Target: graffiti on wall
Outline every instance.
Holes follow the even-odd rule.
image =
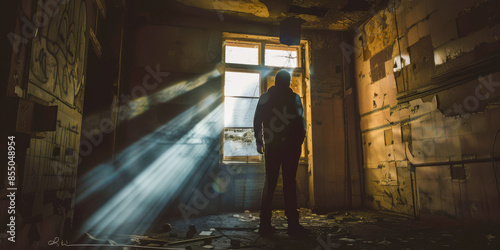
[[[86,47],[85,41],[86,21],[86,6],[84,1],[80,0],[75,0],[59,5],[57,13],[54,11],[55,15],[49,20],[47,25],[39,29],[37,36],[33,39],[32,56],[30,71],[30,83],[34,84],[51,94],[67,105],[81,110],[83,109],[84,83],[84,62]]]

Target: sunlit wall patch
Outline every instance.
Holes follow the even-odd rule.
[[[401,70],[403,68],[411,64],[410,56],[408,52],[403,52],[400,57],[399,55],[394,58],[394,61],[393,72],[397,72]]]

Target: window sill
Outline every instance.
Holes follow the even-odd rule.
[[[252,165],[261,166],[265,165],[265,161],[255,162],[237,161],[225,160],[219,163],[222,165]]]

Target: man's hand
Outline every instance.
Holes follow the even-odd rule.
[[[264,154],[263,149],[263,144],[257,143],[257,149],[258,153],[263,154]]]

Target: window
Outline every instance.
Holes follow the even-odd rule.
[[[281,67],[294,68],[298,67],[298,48],[294,47],[286,47],[280,46],[266,45],[265,52],[265,66]]]
[[[283,68],[289,69],[292,74],[291,89],[302,97],[303,84],[300,60],[300,46],[285,46],[275,42],[259,41],[246,41],[226,40],[224,50],[224,61],[226,65],[223,80],[224,106],[224,130],[222,139],[223,147],[223,160],[250,162],[257,162],[262,161],[262,157],[256,150],[256,143],[253,131],[253,120],[258,101],[261,94],[274,84],[274,75]],[[304,106],[304,98],[302,98]]]
[[[226,71],[224,79],[224,95],[225,99],[224,106],[224,155],[226,159],[239,160],[259,160],[260,157],[256,150],[256,142],[253,133],[253,119],[260,94],[260,73],[256,72],[248,72]]]
[[[225,62],[228,63],[240,64],[251,65],[259,65],[259,44],[251,43],[227,43],[225,49]]]

